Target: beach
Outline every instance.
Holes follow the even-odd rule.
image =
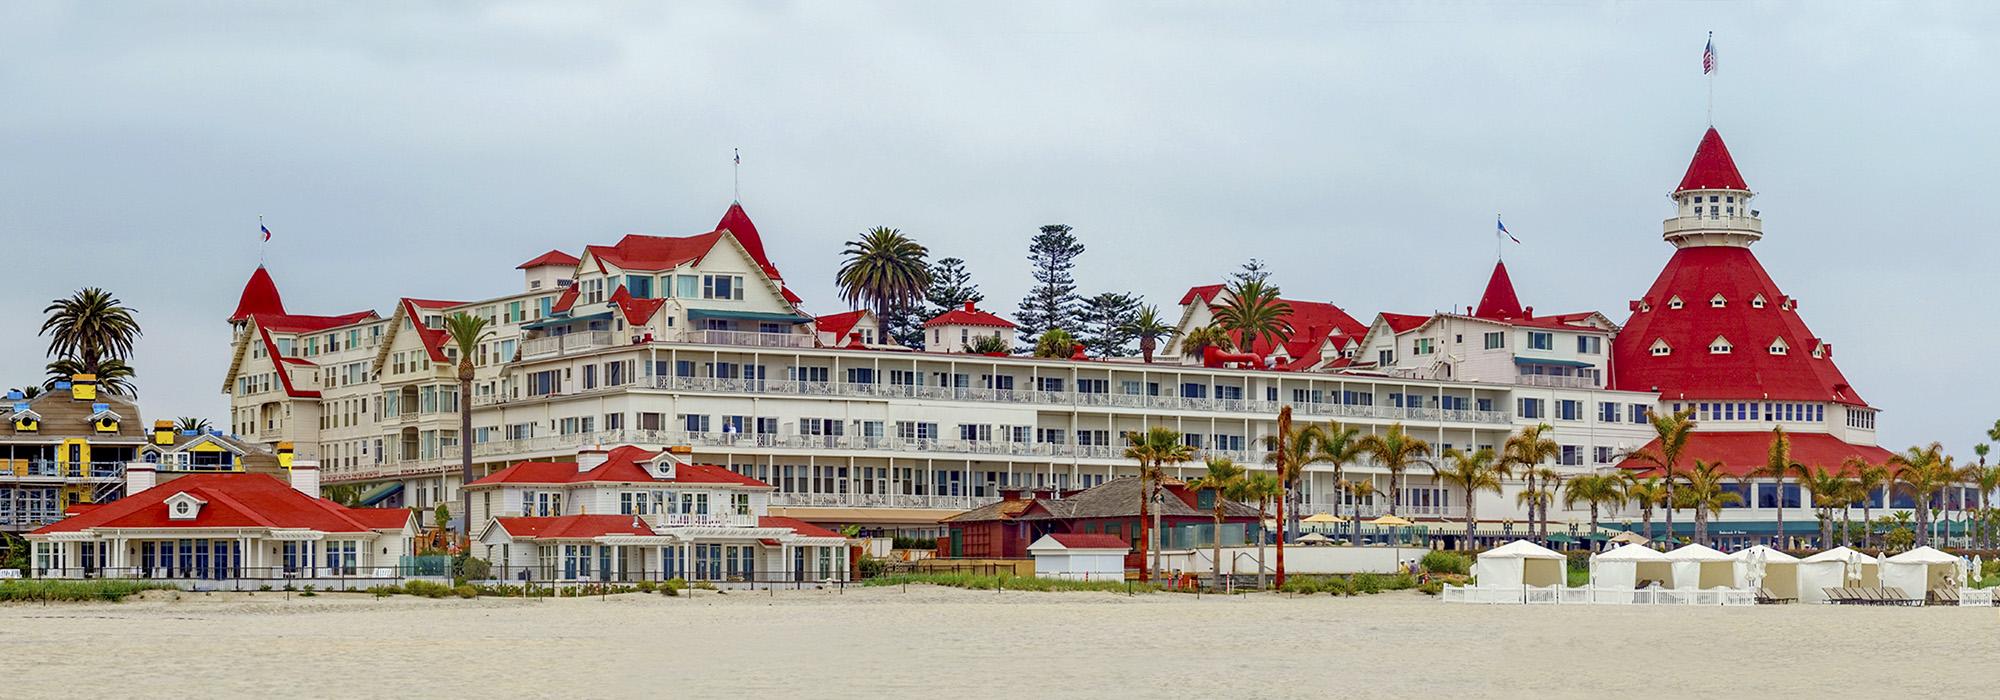
[[[1410,591],[1356,597],[1214,596],[972,591],[914,586],[836,591],[698,592],[692,597],[630,594],[605,598],[434,600],[397,596],[150,592],[125,603],[0,605],[0,651],[26,665],[8,681],[12,698],[194,694],[225,697],[813,697],[818,698],[1008,696],[1019,697],[1553,697],[1878,696],[1899,687],[1931,694],[1984,690],[1991,650],[2000,644],[2000,611],[1961,608],[1505,606],[1449,605]]]

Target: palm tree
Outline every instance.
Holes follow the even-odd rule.
[[[1990,495],[1995,491],[2000,489],[2000,465],[1987,466],[1983,464],[1985,453],[1981,451],[1982,462],[1980,471],[1972,482],[1978,492],[1980,520],[1982,531],[1981,543],[1984,548],[1991,549],[1995,547],[1995,529],[1991,512],[1992,501]],[[1982,444],[1977,447],[1984,448],[1987,446]]]
[[[1667,536],[1670,541],[1674,538],[1674,512],[1680,502],[1674,496],[1675,484],[1681,477],[1679,464],[1696,423],[1693,419],[1694,409],[1688,408],[1670,414],[1662,415],[1650,410],[1647,413],[1648,422],[1655,432],[1658,448],[1653,451],[1643,449],[1630,455],[1636,460],[1654,465],[1660,470],[1666,487],[1663,498]]]
[[[1885,465],[1873,464],[1860,457],[1848,457],[1843,463],[1843,468],[1851,477],[1855,490],[1864,495],[1862,500],[1864,530],[1863,547],[1874,547],[1874,522],[1872,518],[1872,505],[1870,501],[1891,479],[1890,469]]]
[[[1257,539],[1258,545],[1258,566],[1259,576],[1258,585],[1260,589],[1267,587],[1265,560],[1266,538],[1263,534],[1263,524],[1272,505],[1281,496],[1281,488],[1274,474],[1263,472],[1248,473],[1242,488],[1242,496],[1246,501],[1255,503],[1258,513],[1258,520],[1256,526],[1259,532]]]
[[[1180,337],[1181,355],[1199,361],[1205,348],[1210,347],[1228,348],[1230,344],[1228,333],[1213,324],[1192,329]]]
[[[1733,504],[1741,504],[1743,500],[1740,494],[1727,488],[1723,481],[1727,478],[1723,463],[1719,461],[1710,462],[1696,459],[1694,469],[1685,474],[1688,482],[1685,488],[1675,496],[1680,506],[1694,509],[1694,533],[1693,542],[1708,545],[1707,524],[1711,515],[1719,514],[1723,507]]]
[[[13,390],[22,392],[23,396],[28,399],[36,398],[43,390],[43,386],[32,384],[28,384]]]
[[[1033,357],[1043,358],[1066,359],[1071,357],[1074,353],[1076,341],[1074,336],[1064,329],[1056,328],[1045,331],[1040,335],[1033,350]]]
[[[1584,474],[1569,480],[1563,491],[1563,502],[1566,508],[1573,508],[1579,503],[1588,503],[1590,510],[1590,527],[1593,534],[1599,530],[1600,509],[1604,507],[1615,507],[1625,501],[1624,479],[1614,474]]]
[[[2000,482],[1993,474],[2000,469],[1987,466],[1985,460],[1990,448],[1985,444],[1976,444],[1974,450],[1979,462],[1973,464],[1969,464],[1959,469],[1958,475],[1961,482],[1974,487],[1974,503],[1970,506],[1972,514],[1983,514],[1987,501],[1987,494],[1991,488],[1990,482]],[[1983,545],[1983,538],[1973,532],[1976,515],[1967,518],[1967,542],[1973,546]]]
[[[1297,535],[1302,516],[1303,478],[1306,465],[1320,461],[1327,456],[1322,447],[1327,437],[1322,426],[1306,425],[1293,427],[1287,432],[1262,437],[1262,441],[1267,450],[1265,461],[1273,466],[1284,492],[1282,501],[1279,505],[1279,527],[1282,540]],[[1280,425],[1290,425],[1290,406],[1280,408]]]
[[[1279,497],[1277,503],[1277,515],[1279,534],[1277,538],[1276,585],[1282,588],[1286,579],[1285,556],[1285,543],[1290,530],[1286,522],[1286,505],[1293,492],[1287,485],[1303,467],[1295,451],[1310,453],[1311,447],[1305,444],[1312,440],[1307,436],[1294,434],[1292,422],[1293,408],[1289,404],[1282,406],[1277,417],[1277,433],[1266,438],[1270,459],[1274,465],[1279,487]]]
[[[1332,465],[1332,480],[1336,485],[1345,484],[1344,471],[1347,465],[1356,461],[1362,456],[1359,443],[1360,430],[1336,421],[1331,421],[1321,427],[1317,436],[1316,452],[1312,461]],[[1335,515],[1339,515],[1338,497],[1334,505]],[[1360,515],[1357,507],[1355,514]]]
[[[136,398],[136,389],[132,382],[134,371],[123,359],[113,358],[99,361],[95,374],[99,390],[131,398]],[[81,361],[71,358],[59,358],[49,362],[46,366],[47,377],[41,389],[53,389],[56,383],[71,380],[76,374],[90,374]]]
[[[1214,310],[1215,322],[1224,330],[1235,334],[1235,346],[1242,351],[1250,351],[1259,339],[1273,346],[1289,338],[1293,330],[1288,320],[1292,310],[1289,304],[1280,298],[1278,288],[1262,280],[1248,279],[1234,282],[1229,289],[1229,300]]]
[[[1892,487],[1909,495],[1913,498],[1916,521],[1915,543],[1920,547],[1929,544],[1932,504],[1937,494],[1956,480],[1956,470],[1952,457],[1942,454],[1943,448],[1940,443],[1934,442],[1926,447],[1912,447],[1891,457],[1888,462],[1892,472]]]
[[[1499,463],[1499,467],[1504,475],[1511,477],[1519,474],[1524,480],[1524,492],[1536,490],[1535,480],[1540,466],[1559,457],[1561,449],[1558,443],[1545,435],[1554,429],[1544,422],[1533,426],[1526,426],[1508,437],[1502,446]],[[1530,533],[1534,532],[1536,523],[1540,522],[1536,508],[1530,503]],[[1524,502],[1518,495],[1517,502]]]
[[[471,524],[470,518],[471,492],[465,487],[473,481],[471,410],[472,393],[471,386],[474,375],[473,357],[481,343],[493,335],[485,318],[458,311],[445,319],[445,328],[448,337],[457,354],[457,377],[459,384],[459,405],[460,423],[459,438],[461,470],[460,503],[465,542],[460,551],[469,551]]]
[[[1146,564],[1148,548],[1158,550],[1150,542],[1156,524],[1149,520],[1150,503],[1156,496],[1157,485],[1163,480],[1163,465],[1171,463],[1176,464],[1187,461],[1192,457],[1192,450],[1183,443],[1181,432],[1156,425],[1143,433],[1135,431],[1126,433],[1127,447],[1123,455],[1140,463],[1140,495],[1139,516],[1141,532],[1139,545],[1140,577],[1142,582],[1151,580],[1151,568]]]
[[[1496,463],[1497,457],[1491,448],[1482,447],[1469,454],[1454,448],[1445,449],[1443,456],[1447,467],[1438,471],[1437,476],[1443,482],[1459,488],[1465,495],[1466,506],[1465,523],[1465,535],[1461,543],[1466,552],[1475,549],[1472,544],[1476,518],[1476,504],[1478,491],[1486,491],[1497,495],[1502,492],[1500,471]]]
[[[1240,496],[1246,481],[1246,470],[1225,457],[1209,457],[1205,463],[1207,472],[1189,483],[1188,487],[1196,491],[1207,490],[1212,492],[1214,527],[1212,535],[1214,577],[1215,585],[1221,587],[1221,533],[1226,514],[1226,506],[1229,499]]]
[[[1853,482],[1838,473],[1830,472],[1823,467],[1816,467],[1808,470],[1799,481],[1800,485],[1809,495],[1820,520],[1820,549],[1832,548],[1832,511],[1847,502],[1855,492]]]
[[[862,234],[858,239],[847,242],[843,254],[845,260],[837,272],[835,280],[840,289],[841,298],[852,306],[867,304],[879,319],[890,319],[893,312],[923,301],[931,279],[930,269],[927,263],[927,249],[893,228],[877,227]]]
[[[362,485],[353,483],[342,483],[340,484],[329,484],[322,487],[321,492],[322,497],[326,499],[342,505],[355,506],[364,492]]]
[[[1175,331],[1174,326],[1168,324],[1160,315],[1157,307],[1153,305],[1143,305],[1136,316],[1122,326],[1123,331],[1138,340],[1144,363],[1151,365],[1160,340],[1171,338]]]
[[[185,433],[197,433],[206,432],[212,425],[209,419],[189,416],[176,418],[175,427],[176,432]]]
[[[43,311],[47,316],[38,334],[50,337],[48,355],[59,359],[66,358],[75,360],[79,373],[98,374],[104,361],[129,357],[136,339],[142,334],[133,310],[102,288],[89,287],[78,291],[68,298],[53,300]]]
[[[1555,492],[1545,483],[1537,484],[1530,478],[1524,487],[1516,496],[1516,505],[1526,508],[1531,517],[1528,533],[1531,538],[1540,537],[1538,527],[1539,519],[1534,516],[1555,500]],[[1537,468],[1536,473],[1543,471]]]
[[[1361,544],[1361,535],[1360,526],[1362,518],[1360,516],[1360,504],[1364,501],[1370,499],[1378,492],[1372,481],[1362,481],[1346,483],[1346,489],[1356,504],[1355,514],[1352,520],[1352,536],[1351,543],[1357,546]]]
[[[1654,536],[1652,521],[1655,508],[1664,502],[1665,488],[1660,479],[1656,477],[1642,478],[1628,474],[1624,479],[1623,493],[1626,500],[1639,505],[1645,535],[1649,540]]]
[[[1391,476],[1390,492],[1391,500],[1389,514],[1395,515],[1398,508],[1404,472],[1414,466],[1429,464],[1427,459],[1432,453],[1432,447],[1428,442],[1407,433],[1401,423],[1393,423],[1382,433],[1363,436],[1359,441],[1359,449],[1372,457],[1376,464],[1389,471]]]
[[[1775,479],[1778,489],[1776,516],[1776,536],[1779,548],[1786,548],[1785,523],[1785,488],[1788,478],[1797,475],[1802,482],[1808,475],[1807,467],[1791,459],[1791,443],[1782,426],[1773,428],[1765,465],[1750,470],[1744,475],[1746,484],[1752,479],[1769,478]]]

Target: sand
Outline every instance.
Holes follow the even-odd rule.
[[[1844,697],[1933,696],[1989,689],[1993,651],[2000,648],[2000,610],[1965,608],[1892,609],[1794,605],[1727,608],[1446,605],[1411,591],[1359,597],[1210,596],[966,591],[922,587],[715,594],[678,598],[638,594],[586,599],[379,600],[365,595],[201,594],[154,593],[123,604],[0,605],[0,657],[10,660],[7,698],[192,695],[198,697],[714,697],[1271,697]]]

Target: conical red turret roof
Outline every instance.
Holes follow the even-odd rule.
[[[1701,139],[1690,165],[1675,192],[1696,189],[1716,189],[1749,190],[1748,186],[1739,172],[1728,149],[1716,129],[1710,127]]]
[[[241,294],[238,306],[228,320],[232,323],[242,321],[254,314],[265,315],[282,315],[286,313],[281,296],[272,278],[263,266],[259,265],[246,284]]]
[[[781,276],[767,257],[761,238],[754,224],[738,202],[733,202],[717,225],[715,230],[728,230],[769,276],[780,280]]]
[[[1479,318],[1492,319],[1513,319],[1526,317],[1513,286],[1504,262],[1496,262],[1492,274],[1473,315]]]

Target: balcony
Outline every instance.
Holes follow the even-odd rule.
[[[665,513],[654,516],[654,525],[662,527],[754,527],[757,523],[757,516],[749,513],[708,513],[704,514],[684,513]]]
[[[613,333],[609,331],[588,331],[561,335],[530,339],[522,341],[519,352],[521,360],[540,359],[580,353],[608,347],[617,344]]]
[[[814,335],[799,333],[772,333],[748,331],[708,330],[694,330],[687,333],[684,342],[713,345],[721,345],[760,348],[778,348],[801,349],[815,347],[816,341]]]
[[[771,505],[782,507],[869,508],[895,508],[964,511],[997,501],[998,497],[985,497],[903,494],[829,494],[773,493],[771,497]]]
[[[1587,377],[1551,375],[1523,374],[1518,376],[1518,384],[1525,386],[1560,388],[1574,388],[1591,389],[1598,388],[1598,384],[1595,379]]]
[[[13,469],[7,469],[5,461],[0,461],[0,480],[23,482],[36,481],[51,483],[87,483],[121,481],[124,474],[124,462],[97,462],[73,464],[37,459],[15,460]]]

